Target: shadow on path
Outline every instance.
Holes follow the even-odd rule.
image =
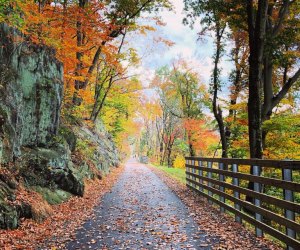
[[[197,225],[189,215],[188,209],[182,202],[152,171],[142,164],[137,163],[135,160],[130,160],[126,165],[125,170],[111,192],[104,196],[99,206],[95,208],[95,217],[86,222],[77,232],[75,240],[67,244],[67,249],[160,249],[166,250],[171,249],[210,249],[211,240],[199,229]]]

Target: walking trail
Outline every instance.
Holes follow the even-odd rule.
[[[189,213],[188,209],[178,197],[164,184],[160,178],[144,165],[138,163],[134,160],[129,160],[125,167],[125,171],[111,191],[104,196],[99,206],[95,208],[95,216],[84,224],[82,228],[77,231],[76,240],[72,241],[67,244],[67,249],[162,249],[166,250],[171,249],[210,249],[213,242],[198,226]]]

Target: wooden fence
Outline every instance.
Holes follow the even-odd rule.
[[[236,222],[242,223],[242,219],[255,226],[256,236],[262,236],[265,232],[281,241],[285,243],[288,249],[300,249],[300,216],[300,203],[295,202],[295,198],[300,199],[300,161],[286,161],[237,159],[186,157],[186,176],[187,186],[201,195],[207,198],[209,202],[220,206],[221,211],[227,211],[234,214]],[[247,188],[250,182],[253,188]],[[252,168],[252,174],[250,174],[250,168]]]

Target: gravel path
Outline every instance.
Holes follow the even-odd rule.
[[[105,195],[100,205],[95,208],[95,214],[94,218],[86,222],[76,235],[76,240],[70,242],[66,245],[67,249],[161,249],[165,250],[172,249],[210,249],[215,239],[207,237],[189,214],[188,209],[176,195],[147,167],[132,160],[126,164],[125,170],[111,192]]]

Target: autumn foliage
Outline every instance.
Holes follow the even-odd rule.
[[[206,127],[206,125],[205,121],[201,120],[192,119],[188,119],[184,121],[184,127],[192,145],[192,146],[197,153],[197,155],[204,155],[202,156],[208,155],[211,150],[210,146],[215,145],[218,141],[218,137],[215,131],[211,130]]]
[[[55,49],[56,57],[63,63],[64,71],[64,100],[62,114],[65,122],[72,122],[77,119],[85,121],[91,125],[100,119],[104,122],[107,127],[108,131],[112,133],[118,146],[127,150],[129,145],[122,147],[126,140],[132,133],[131,128],[136,126],[134,119],[136,112],[133,105],[139,101],[140,91],[142,87],[138,78],[129,75],[130,69],[139,63],[139,57],[135,49],[127,43],[127,34],[144,35],[156,29],[148,23],[142,26],[136,22],[142,12],[150,12],[170,6],[167,0],[143,1],[100,1],[94,0],[88,1],[84,0],[76,1],[27,1],[19,0],[12,2],[4,0],[4,4],[0,9],[0,20],[17,27],[31,42],[44,45]],[[153,20],[154,25],[164,25],[156,16]],[[169,40],[161,39],[167,44]],[[16,42],[21,44],[22,40]]]

